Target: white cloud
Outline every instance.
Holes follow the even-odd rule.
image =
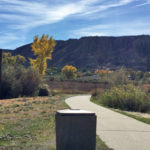
[[[150,23],[146,23],[139,21],[136,20],[135,22],[134,20],[131,22],[126,22],[110,24],[106,24],[96,25],[85,28],[83,28],[69,32],[71,33],[69,34],[75,36],[73,37],[90,36],[117,36],[132,35],[149,34],[150,34],[150,27],[149,29]]]
[[[16,40],[20,40],[19,39],[15,34],[11,33],[0,33],[0,37],[1,41],[0,39],[0,45],[5,45],[3,44],[8,45],[4,47],[7,48],[9,47],[9,42]]]
[[[141,7],[146,5],[150,5],[150,0],[135,0],[139,2],[140,3],[134,6],[135,7]]]
[[[3,39],[3,41],[0,41],[1,42],[7,41],[8,39],[15,40],[19,39],[15,34],[11,33],[4,33],[3,35],[2,33],[0,37],[4,38]]]
[[[148,0],[148,1],[137,5],[134,7],[141,7],[146,5],[150,5],[150,0]]]
[[[108,9],[114,7],[125,5],[133,1],[134,0],[121,0],[115,1],[115,2],[111,0],[110,3],[107,3],[106,0],[100,0],[102,1],[96,0],[82,0],[75,2],[71,2],[66,4],[53,6],[52,4],[42,2],[38,2],[28,1],[30,2],[19,0],[11,0],[13,1],[7,0],[1,0],[0,3],[0,18],[2,18],[1,22],[2,21],[9,21],[14,20],[14,23],[9,25],[9,27],[17,28],[21,28],[21,29],[25,28],[29,28],[42,25],[45,24],[49,24],[57,22],[63,19],[72,15],[85,15]],[[96,3],[101,2],[100,4]],[[8,13],[3,13],[6,12]]]
[[[102,32],[98,32],[94,31],[96,32],[92,31],[79,31],[81,32],[77,35],[75,36],[79,36],[80,34],[80,38],[82,36],[108,36],[107,33]]]
[[[134,1],[138,1],[136,0],[123,0],[113,1],[115,0],[111,1],[113,0],[108,1],[104,0],[106,1],[102,1],[106,3],[102,3],[99,5],[90,6],[88,9],[90,10],[83,12],[82,16],[83,15],[87,15],[92,14],[98,12],[104,11],[108,9],[122,6],[126,5]]]
[[[110,8],[119,7],[128,4],[136,0],[82,0],[78,0],[74,1],[68,0],[63,1],[59,0],[55,3],[51,0],[43,0],[45,1],[39,0],[31,0],[27,1],[23,0],[0,0],[0,23],[7,23],[5,27],[6,30],[11,30],[10,34],[13,33],[13,35],[12,36],[8,36],[6,40],[10,41],[17,40],[15,37],[17,37],[20,35],[25,36],[23,32],[30,30],[35,27],[48,24],[56,23],[67,18],[76,16],[76,17],[80,16],[81,17],[87,15],[87,16],[93,14],[97,12],[101,12]],[[87,35],[90,34],[96,34],[96,32],[90,33],[86,31],[87,32],[83,32]],[[4,41],[3,37],[0,36],[0,41]],[[104,33],[99,31],[98,35],[102,35]],[[17,29],[19,33],[15,33]],[[17,39],[20,40],[22,39]]]

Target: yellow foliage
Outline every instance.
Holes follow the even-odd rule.
[[[17,55],[15,56],[16,58],[16,63],[19,64],[24,64],[26,61],[25,57],[21,55]]]
[[[20,55],[12,56],[11,53],[3,53],[2,56],[3,57],[2,62],[4,64],[14,65],[19,64],[24,64],[26,61],[25,57]]]
[[[77,76],[76,71],[77,73],[77,68],[71,65],[67,65],[63,67],[62,70],[63,75],[64,74],[67,79],[76,78]]]
[[[32,50],[37,57],[36,59],[30,59],[30,63],[34,69],[35,68],[40,74],[44,75],[47,67],[47,60],[53,59],[52,58],[52,53],[56,44],[54,39],[53,38],[43,34],[41,38],[40,37],[40,40],[38,36],[35,36],[33,44],[31,45],[32,49]]]

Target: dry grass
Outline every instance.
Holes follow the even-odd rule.
[[[68,96],[64,95],[56,95],[58,96],[49,97],[45,97],[25,98],[20,98],[8,100],[1,100],[0,103],[0,148],[3,149],[28,149],[29,147],[32,149],[38,149],[35,147],[41,147],[41,149],[51,149],[55,148],[55,122],[54,120],[55,112],[60,109],[68,108],[68,106],[64,103],[64,99]]]
[[[150,84],[145,84],[141,85],[141,88],[147,92],[150,93]]]
[[[109,86],[109,84],[105,83],[89,82],[73,81],[47,81],[48,84],[50,88],[50,90],[63,93],[67,93],[72,94],[72,93],[76,94],[74,93],[78,94],[93,93],[93,91],[100,91],[108,88]]]
[[[55,135],[55,113],[57,110],[64,109],[68,108],[64,100],[68,97],[72,96],[70,95],[58,95],[57,93],[57,95],[49,97],[42,97],[24,98],[20,98],[4,100],[0,100],[0,150],[34,150],[56,150]],[[97,136],[97,141],[96,150],[110,150],[105,144],[103,141],[101,141]]]

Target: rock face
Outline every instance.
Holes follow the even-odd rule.
[[[133,36],[111,37],[97,37],[99,36],[91,37],[85,37],[78,39],[70,39],[66,41],[56,41],[57,43],[53,54],[53,58],[49,63],[50,66],[53,66],[62,67],[67,64],[73,65],[79,68],[95,69],[104,66],[108,68],[115,69],[119,67],[124,67],[142,70],[145,71],[149,71],[150,69],[150,36],[146,35],[141,35],[139,36]],[[20,54],[26,57],[33,57],[33,53],[32,53],[30,44],[26,45],[18,48],[11,52],[14,54]]]

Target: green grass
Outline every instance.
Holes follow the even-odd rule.
[[[37,149],[37,147],[43,149],[51,149],[55,148],[55,112],[59,109],[64,109],[69,107],[65,104],[64,99],[69,96],[63,95],[58,95],[56,96],[51,97],[47,97],[27,98],[26,102],[25,99],[16,99],[10,100],[0,101],[1,105],[0,110],[1,111],[0,116],[0,148],[9,149],[28,149],[30,146],[30,149]]]
[[[96,150],[114,150],[110,148],[109,148],[97,135],[96,140]]]
[[[120,113],[127,116],[135,119],[139,121],[143,122],[147,124],[150,124],[150,119],[148,118],[146,118],[134,115],[127,112],[125,112],[120,110],[116,110],[112,109],[113,110],[116,112]]]
[[[20,98],[8,100],[0,100],[0,149],[15,150],[30,150],[28,149],[35,150],[56,150],[56,144],[55,139],[56,141],[55,132],[55,113],[57,110],[69,108],[69,107],[65,102],[64,100],[68,97],[72,96],[70,95],[60,95],[56,95],[51,97],[47,97],[25,98]],[[96,150],[111,150],[106,146],[104,142],[97,137],[97,139]]]
[[[146,118],[134,115],[124,111],[120,110],[117,109],[117,110],[106,106],[100,103],[101,102],[96,100],[98,99],[95,97],[91,97],[91,101],[94,103],[99,105],[110,109],[114,111],[127,116],[142,122],[148,124],[150,124],[150,119],[148,118]]]

